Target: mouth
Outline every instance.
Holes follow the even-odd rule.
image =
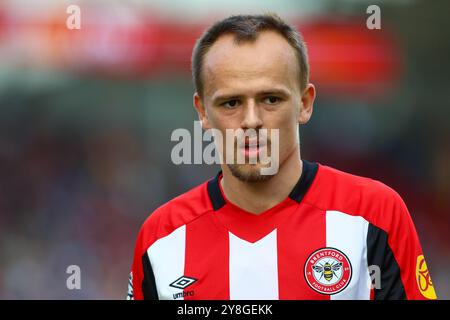
[[[240,148],[246,157],[254,157],[258,156],[263,148],[266,147],[266,143],[267,142],[256,139],[252,139],[246,138],[244,143]]]

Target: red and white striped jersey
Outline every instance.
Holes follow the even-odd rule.
[[[378,181],[349,174],[324,165],[303,160],[303,169],[300,179],[287,198],[277,205],[258,215],[247,212],[226,200],[220,185],[221,173],[211,180],[166,203],[153,212],[144,223],[138,235],[130,277],[128,299],[253,299],[319,299],[323,300],[360,299],[436,299],[435,293],[415,228],[407,208],[399,195],[395,191]]]

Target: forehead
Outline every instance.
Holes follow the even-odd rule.
[[[236,89],[239,87],[249,89],[252,85],[257,86],[265,86],[282,85],[292,90],[300,86],[299,65],[295,51],[285,38],[279,34],[273,31],[262,31],[254,41],[243,41],[236,43],[234,34],[227,34],[222,36],[213,44],[204,57],[203,66],[203,79],[205,95],[210,95],[220,89]]]

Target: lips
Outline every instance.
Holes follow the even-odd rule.
[[[257,142],[248,142],[250,143],[245,143],[244,147],[247,149],[253,148],[257,148],[259,147],[259,143]]]
[[[266,141],[262,141],[262,140],[246,138],[244,143],[240,146],[240,149],[243,153],[246,158],[257,157],[260,155],[261,151],[266,145]]]
[[[266,146],[266,141],[262,141],[262,139],[253,138],[251,139],[247,137],[246,137],[244,143],[240,145],[240,148],[250,149],[259,148]]]

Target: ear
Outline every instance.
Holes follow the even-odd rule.
[[[202,128],[206,129],[210,129],[211,128],[209,123],[205,107],[201,98],[197,92],[195,92],[193,98],[193,104],[198,114],[199,118],[202,123]]]
[[[301,101],[301,106],[298,121],[300,124],[304,124],[308,122],[311,117],[313,110],[313,104],[315,99],[316,93],[316,92],[315,88],[313,84],[309,83],[304,90],[302,94]]]

